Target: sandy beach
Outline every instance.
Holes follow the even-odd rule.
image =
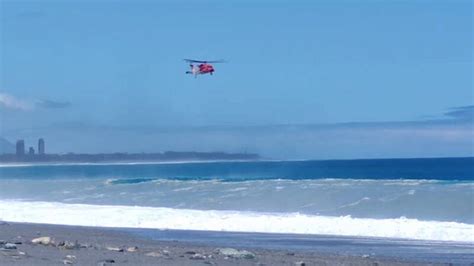
[[[367,256],[351,256],[321,253],[309,251],[281,250],[273,250],[216,245],[179,241],[157,241],[141,238],[126,232],[111,229],[54,225],[14,223],[2,222],[0,226],[0,265],[161,265],[433,265],[433,263],[422,263],[378,258]]]

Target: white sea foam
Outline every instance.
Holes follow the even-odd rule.
[[[246,187],[238,187],[234,188],[226,190],[226,192],[236,192],[248,190],[248,188]]]
[[[386,179],[382,180],[372,179],[362,179],[336,178],[304,179],[304,178],[295,180],[280,178],[270,178],[272,179],[264,178],[257,178],[254,180],[247,180],[245,179],[241,180],[235,179],[230,182],[224,178],[200,179],[177,179],[161,177],[150,177],[128,178],[109,178],[104,181],[104,185],[112,185],[118,183],[122,185],[133,185],[146,182],[150,182],[160,184],[174,183],[179,184],[183,183],[198,184],[213,183],[211,184],[228,183],[246,185],[250,185],[259,184],[263,182],[268,184],[273,183],[286,185],[291,184],[301,184],[303,189],[308,187],[306,186],[317,187],[326,185],[335,186],[353,186],[359,184],[365,185],[368,184],[373,184],[391,186],[414,186],[426,184],[435,184],[445,182],[441,180],[428,180],[420,179],[422,180],[402,179]],[[77,180],[86,181],[91,179],[75,179]],[[470,182],[466,185],[473,186],[472,182]],[[132,182],[137,180],[144,180],[141,182]],[[461,183],[462,186],[467,184]],[[59,182],[56,179],[55,182]]]
[[[401,217],[396,219],[371,219],[353,218],[349,216],[339,217],[306,215],[295,213],[265,213],[233,211],[196,210],[132,206],[90,205],[82,204],[67,204],[55,202],[33,202],[9,201],[1,200],[0,205],[0,220],[15,222],[22,222],[90,226],[141,228],[171,229],[225,231],[277,233],[318,234],[352,236],[379,237],[418,239],[426,240],[449,241],[474,242],[474,225],[454,222],[423,221]]]
[[[173,189],[174,192],[184,191],[188,191],[194,189],[194,187],[182,187],[184,188]]]
[[[109,178],[103,183],[106,185],[110,185],[117,181],[119,179],[115,178]]]
[[[363,197],[363,198],[354,202],[346,204],[343,205],[338,207],[340,209],[354,206],[358,205],[363,202],[365,202],[371,200],[369,197]]]

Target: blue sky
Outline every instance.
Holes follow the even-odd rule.
[[[51,152],[79,151],[83,152],[189,150],[255,151],[270,157],[287,158],[341,158],[439,156],[464,156],[473,154],[472,106],[474,102],[473,89],[473,10],[471,1],[225,1],[94,1],[20,1],[1,1],[1,72],[0,86],[1,136],[11,141],[21,137],[32,141],[40,136],[46,138]],[[182,58],[225,59],[230,63],[216,65],[216,75],[193,78],[184,74],[188,67]],[[467,120],[448,115],[457,107],[469,115]],[[397,130],[396,140],[390,140],[380,126]],[[402,132],[418,132],[428,124],[430,137]],[[383,145],[384,138],[394,146]]]

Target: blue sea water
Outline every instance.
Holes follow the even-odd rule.
[[[474,181],[474,156],[465,158],[437,158],[415,159],[375,159],[353,160],[289,161],[212,162],[153,163],[81,164],[34,165],[13,167],[1,167],[0,172],[0,178],[64,178],[98,178],[114,176],[122,178],[161,178],[181,180],[196,180],[217,179],[225,181],[241,181],[271,179],[283,179],[294,180],[336,178],[341,179],[372,179],[377,180],[392,179],[433,180],[460,181],[465,180]]]
[[[142,228],[305,234],[316,234],[419,239],[443,241],[474,242],[474,158],[437,158],[431,159],[337,160],[323,161],[272,161],[226,162],[135,163],[36,165],[0,166],[0,219],[9,221]],[[88,215],[96,218],[82,218]]]

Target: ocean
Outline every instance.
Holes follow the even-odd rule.
[[[288,234],[306,236],[314,235],[434,241],[474,244],[474,158],[438,158],[434,159],[399,159],[359,160],[215,162],[136,163],[33,165],[4,165],[0,167],[0,220],[22,222],[146,229],[195,230],[201,231]]]

